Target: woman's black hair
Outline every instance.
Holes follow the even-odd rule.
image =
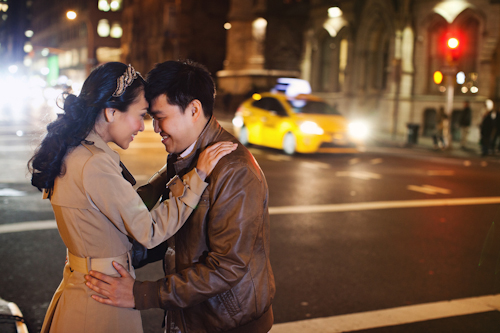
[[[41,143],[28,163],[29,170],[32,174],[31,184],[40,190],[45,189],[51,191],[54,185],[55,178],[65,173],[63,161],[66,154],[71,148],[79,145],[93,129],[101,111],[106,108],[113,108],[125,113],[129,107],[144,90],[145,82],[140,75],[126,88],[124,93],[118,97],[113,96],[117,86],[117,79],[125,73],[129,66],[118,62],[109,62],[94,69],[85,81],[79,96],[69,94],[65,97],[64,106],[64,113],[47,126],[47,133]]]

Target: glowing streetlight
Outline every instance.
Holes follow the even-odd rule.
[[[69,20],[74,20],[77,16],[76,12],[71,10],[67,12],[66,15]]]

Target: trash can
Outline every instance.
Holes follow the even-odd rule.
[[[407,125],[408,133],[408,144],[417,144],[418,142],[418,140],[419,124],[412,123],[408,123]]]

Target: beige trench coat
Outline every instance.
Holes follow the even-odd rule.
[[[57,178],[50,198],[60,235],[69,252],[78,257],[85,258],[108,258],[123,255],[130,251],[132,246],[128,237],[134,238],[148,248],[154,247],[173,235],[183,224],[197,204],[207,184],[200,179],[195,171],[184,176],[184,182],[177,182],[178,187],[171,190],[171,197],[150,213],[130,183],[122,177],[118,153],[114,152],[96,133],[92,133],[85,139],[95,144],[81,144],[68,153],[64,160],[65,174]],[[66,264],[63,274],[63,279],[50,304],[42,328],[42,332],[93,332],[142,332],[142,324],[139,310],[119,308],[98,303],[90,297],[95,293],[85,286],[84,274],[72,269]],[[135,276],[133,268],[130,264],[130,273]]]

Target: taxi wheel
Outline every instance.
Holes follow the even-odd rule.
[[[283,140],[283,151],[288,155],[292,155],[295,153],[296,149],[296,140],[293,134],[289,132],[289,133],[286,134]]]
[[[238,139],[244,146],[248,146],[249,145],[248,134],[248,130],[244,125],[240,130]]]

